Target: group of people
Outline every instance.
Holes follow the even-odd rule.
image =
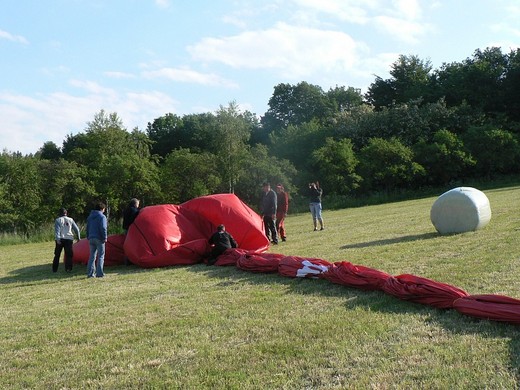
[[[282,184],[276,184],[276,191],[273,190],[269,182],[264,182],[262,188],[263,188],[260,205],[261,214],[263,220],[265,233],[268,239],[274,244],[277,245],[279,236],[285,242],[287,238],[284,221],[287,215],[289,203],[289,197]],[[323,191],[320,187],[319,182],[315,182],[309,183],[308,187],[309,205],[313,221],[314,231],[318,231],[318,222],[321,230],[324,230],[324,224],[322,214],[322,209],[321,200]]]
[[[289,204],[289,196],[282,184],[276,184],[276,191],[272,189],[269,182],[264,182],[260,205],[265,234],[272,244],[277,245],[280,239],[286,241],[285,219],[287,215]],[[89,259],[87,265],[87,278],[104,278],[104,268],[105,246],[108,238],[107,219],[105,215],[106,205],[99,201],[90,213],[87,219],[86,233],[89,244]],[[73,242],[76,235],[78,242],[81,238],[80,230],[74,220],[67,215],[67,209],[61,208],[55,222],[55,244],[54,257],[52,265],[52,271],[57,272],[62,251],[65,251],[65,272],[71,272],[73,263]],[[226,231],[225,226],[222,224],[217,227],[217,231],[208,239],[211,249],[210,259],[206,262],[210,265],[215,263],[218,257],[228,248],[237,248],[237,241]],[[313,221],[314,231],[318,231],[318,222],[321,230],[325,230],[322,215],[321,199],[323,192],[317,181],[308,184],[309,205]],[[139,213],[140,200],[132,198],[123,213],[123,227],[125,235]]]
[[[104,213],[107,207],[103,202],[97,202],[87,218],[86,232],[89,245],[89,259],[87,265],[87,278],[100,278],[104,277],[104,268],[105,248],[108,237],[108,227],[107,218]],[[55,221],[55,244],[54,257],[52,267],[52,272],[57,272],[62,251],[65,250],[65,268],[66,272],[71,272],[73,263],[73,243],[75,236],[79,242],[81,238],[80,230],[74,220],[66,214],[68,214],[67,209],[61,208],[58,217]],[[126,233],[129,227],[133,222],[139,213],[139,199],[133,198],[124,212],[123,219],[123,227]]]

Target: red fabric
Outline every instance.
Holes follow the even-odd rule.
[[[223,223],[227,231],[231,234],[238,244],[238,248],[260,252],[263,252],[269,249],[269,241],[265,235],[262,218],[254,211],[244,203],[234,194],[215,194],[196,198],[181,204],[182,210],[189,210],[195,212],[205,221],[209,221],[215,227]]]
[[[227,230],[235,239],[239,248],[248,250],[263,251],[268,250],[269,242],[265,236],[261,217],[252,210],[233,194],[218,194],[194,199],[179,205],[162,205],[146,207],[142,209],[135,221],[130,227],[124,247],[125,252],[133,263],[142,267],[158,267],[181,264],[186,265],[200,262],[209,255],[210,250],[208,240],[219,224],[224,224]]]
[[[452,308],[454,301],[460,298],[468,296],[466,292],[456,287],[424,278],[408,274],[404,274],[388,278],[382,289],[387,293],[401,299],[423,304],[430,305],[439,308]]]
[[[266,253],[250,252],[246,253],[238,259],[236,266],[240,269],[246,271],[262,273],[269,273],[278,272],[279,264],[281,259],[283,259],[286,255]]]
[[[105,260],[104,264],[108,266],[120,265],[124,263],[125,256],[123,246],[125,238],[124,234],[119,235],[110,235],[105,246]],[[74,243],[73,248],[74,254],[73,259],[74,263],[87,265],[90,252],[88,240],[86,238]]]
[[[322,277],[334,283],[365,290],[381,290],[386,281],[393,276],[384,272],[371,268],[359,265],[355,265],[349,262],[334,262],[327,272]]]
[[[229,248],[217,258],[217,260],[214,265],[219,266],[232,266],[230,265],[236,266],[238,260],[248,252],[247,250],[238,248]]]
[[[288,256],[281,259],[279,264],[278,273],[283,276],[292,277],[304,277],[317,278],[327,272],[332,263],[321,259],[311,258],[307,258],[292,256]]]
[[[454,302],[453,307],[460,313],[475,317],[498,321],[507,322],[513,324],[520,324],[520,300],[501,295],[487,294],[489,295],[473,295],[461,298]]]

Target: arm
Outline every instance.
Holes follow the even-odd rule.
[[[56,219],[55,222],[54,226],[55,234],[55,241],[60,241],[60,234],[61,230],[59,222],[59,219]]]
[[[76,223],[74,222],[76,221],[72,221],[72,227],[75,232],[77,236],[77,237],[78,242],[81,238],[80,230]]]

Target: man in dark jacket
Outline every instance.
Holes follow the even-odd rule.
[[[225,230],[225,226],[222,224],[217,227],[217,232],[214,233],[209,240],[209,243],[212,247],[211,252],[211,256],[207,263],[209,265],[213,265],[217,261],[217,257],[224,253],[226,249],[232,248],[236,248],[237,244],[234,238]]]
[[[91,212],[87,220],[87,238],[89,242],[90,254],[87,267],[87,277],[94,277],[94,271],[96,277],[100,278],[104,276],[104,270],[105,244],[108,238],[107,229],[107,217],[103,214],[107,206],[99,201]]]
[[[261,212],[264,224],[265,233],[268,239],[270,239],[273,244],[278,244],[278,240],[276,226],[277,198],[276,192],[271,189],[270,183],[264,181],[263,185],[263,189],[261,201]]]
[[[139,213],[139,206],[140,202],[137,198],[132,198],[129,203],[123,214],[123,226],[122,226],[125,231],[125,233],[127,233],[130,226],[132,224]]]

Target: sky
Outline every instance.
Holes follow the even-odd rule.
[[[100,110],[118,115],[127,129],[146,131],[147,124],[168,113],[182,115],[213,112],[232,102],[260,117],[265,114],[275,86],[281,83],[297,84],[303,81],[319,86],[325,91],[338,86],[360,88],[364,94],[377,76],[388,79],[390,67],[400,55],[416,55],[438,69],[445,63],[459,62],[472,57],[475,50],[496,46],[505,54],[520,47],[520,1],[514,0],[2,0],[0,7],[0,152],[36,153],[49,140],[60,147],[68,135],[83,132]]]

